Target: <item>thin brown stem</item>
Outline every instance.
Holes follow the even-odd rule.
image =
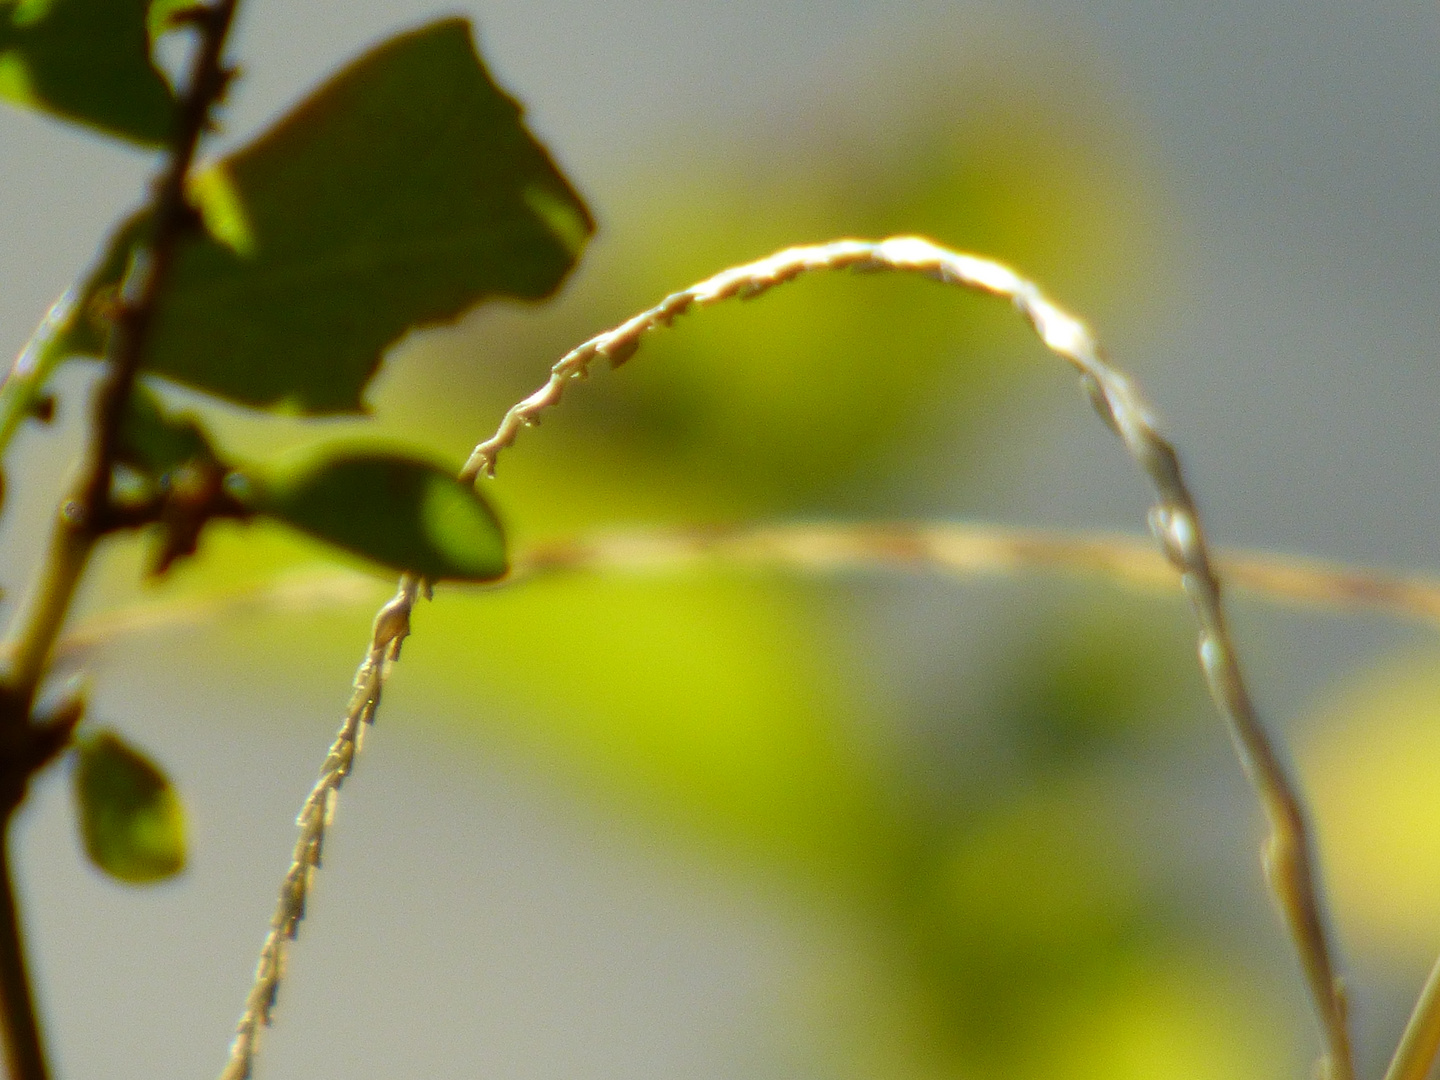
[[[8,1075],[17,1080],[46,1080],[49,1074],[27,968],[10,864],[9,830],[13,822],[13,809],[0,822],[0,891],[0,1020],[3,1024]]]
[[[196,215],[185,197],[186,180],[200,140],[230,79],[221,59],[238,0],[217,0],[210,6],[189,8],[176,15],[195,26],[199,36],[177,111],[174,134],[153,185],[146,213],[151,232],[124,284],[107,345],[105,370],[94,396],[86,452],[72,489],[61,501],[36,589],[12,636],[11,663],[0,681],[0,792],[6,797],[4,824],[23,799],[29,780],[50,758],[32,751],[46,733],[44,721],[34,715],[34,701],[80,580],[98,540],[111,526],[111,481],[120,429],[146,348],[149,332],[181,239],[196,226]],[[0,920],[0,999],[4,1004],[8,1053],[14,1080],[43,1080],[48,1073],[31,1002],[33,991],[26,972],[8,859],[4,862]]]
[[[30,600],[24,628],[16,637],[10,649],[10,664],[0,690],[8,699],[6,723],[25,724],[37,687],[47,666],[54,644],[68,614],[70,605],[96,541],[89,531],[75,526],[71,521],[68,501],[59,512],[45,561],[41,568],[37,591]]]
[[[120,428],[145,352],[149,333],[181,240],[197,226],[197,216],[186,196],[186,183],[200,139],[208,127],[214,106],[221,100],[232,75],[223,64],[223,51],[239,0],[218,0],[211,6],[186,9],[184,16],[200,33],[184,92],[179,102],[174,138],[153,184],[147,214],[152,231],[123,286],[107,344],[105,372],[94,397],[86,456],[71,493],[61,501],[40,586],[20,624],[5,685],[7,695],[27,709],[43,674],[52,647],[95,543],[108,529],[111,480]]]

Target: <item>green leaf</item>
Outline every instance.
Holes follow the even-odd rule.
[[[493,510],[475,490],[438,466],[405,456],[367,451],[331,451],[297,466],[253,478],[253,490],[246,499],[255,510],[395,570],[413,572],[431,580],[489,581],[502,576],[507,570],[505,537]]]
[[[218,457],[203,429],[193,419],[168,413],[153,392],[142,384],[136,384],[130,396],[128,412],[120,428],[117,455],[119,460],[153,476],[162,476],[187,463],[198,460],[217,461]]]
[[[378,369],[384,350],[413,326],[450,319],[489,297],[543,298],[558,286],[594,227],[584,205],[521,122],[519,106],[495,86],[475,52],[464,20],[447,20],[392,40],[343,70],[255,144],[193,173],[189,191],[207,230],[182,242],[149,338],[145,366],[152,372],[251,406],[284,405],[308,413],[358,412],[365,386]],[[149,229],[138,215],[121,224],[89,277],[58,306],[29,365],[45,374],[67,355],[100,355],[105,345],[104,311]],[[24,402],[0,402],[0,439],[18,424]]]
[[[116,879],[133,883],[153,882],[178,874],[186,864],[184,810],[167,777],[154,763],[111,731],[103,730],[86,735],[77,741],[73,784],[85,849],[92,863]]]
[[[158,145],[169,139],[177,109],[173,91],[152,61],[149,24],[150,0],[0,0],[0,97],[64,117],[143,144]]]
[[[545,152],[522,125],[519,106],[495,86],[475,52],[467,22],[453,18],[394,38],[340,72],[256,143],[197,173],[191,191],[208,229],[182,245],[152,329],[146,369],[251,406],[285,405],[309,413],[360,411],[362,390],[378,368],[384,350],[413,326],[451,319],[489,296],[540,299],[556,289],[593,227],[587,211]]]

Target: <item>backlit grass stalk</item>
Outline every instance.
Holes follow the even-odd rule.
[[[607,530],[532,544],[512,553],[510,574],[485,590],[505,589],[553,575],[606,573],[663,574],[704,564],[726,568],[763,568],[816,575],[859,572],[920,575],[1013,577],[1034,572],[1065,573],[1139,591],[1181,591],[1181,575],[1148,537],[1117,534],[1031,530],[984,523],[943,521],[837,522],[645,527]],[[372,603],[380,588],[372,576],[362,571],[331,567],[294,570],[267,582],[125,605],[88,616],[66,631],[54,649],[57,663],[72,664],[90,651],[139,634],[265,613],[332,610]],[[1366,610],[1440,627],[1440,581],[1261,551],[1215,550],[1214,560],[1226,585],[1273,604],[1323,609],[1339,614]]]
[[[644,336],[690,310],[734,298],[752,298],[808,272],[846,269],[911,273],[1010,300],[1048,348],[1076,368],[1095,407],[1149,479],[1159,497],[1149,519],[1164,556],[1178,574],[1200,624],[1199,655],[1207,684],[1231,731],[1242,765],[1261,799],[1271,830],[1265,849],[1265,869],[1297,946],[1327,1047],[1324,1064],[1331,1080],[1355,1080],[1346,1009],[1327,937],[1309,829],[1296,790],[1248,694],[1222,607],[1219,580],[1174,447],[1161,433],[1153,411],[1129,378],[1106,363],[1087,327],[1001,263],[949,250],[921,237],[898,237],[880,241],[846,240],[787,249],[759,261],[722,271],[579,346],[556,362],[545,385],[507,411],[496,433],[474,449],[459,475],[466,482],[493,475],[498,455],[561,400],[572,379],[584,377],[597,358],[618,366],[635,354]],[[299,818],[301,833],[223,1080],[245,1080],[250,1076],[259,1028],[268,1021],[283,970],[285,943],[295,935],[338,786],[350,772],[363,723],[373,720],[388,667],[407,631],[418,583],[406,576],[395,598],[381,610],[344,724]]]
[[[261,1029],[269,1024],[283,975],[289,942],[297,936],[299,923],[303,919],[315,869],[320,866],[326,831],[332,820],[339,789],[352,770],[366,724],[373,722],[389,666],[398,658],[403,641],[410,633],[410,617],[418,592],[418,581],[407,574],[401,581],[396,594],[376,615],[366,656],[356,673],[351,700],[316,781],[297,817],[299,833],[259,959],[254,980],[232,1044],[229,1060],[221,1075],[222,1080],[247,1080],[251,1077]]]
[[[759,261],[731,268],[663,299],[659,304],[570,351],[553,366],[547,383],[508,411],[494,435],[474,449],[461,474],[466,479],[493,474],[498,454],[561,399],[571,380],[585,376],[597,357],[617,366],[635,354],[644,336],[692,309],[734,298],[752,298],[808,272],[842,270],[912,273],[1009,300],[1049,350],[1072,364],[1094,406],[1150,481],[1158,497],[1150,515],[1150,525],[1166,556],[1178,570],[1200,627],[1200,664],[1214,700],[1229,726],[1241,763],[1258,794],[1271,827],[1263,855],[1267,876],[1294,938],[1326,1044],[1325,1067],[1332,1080],[1353,1080],[1354,1069],[1343,990],[1337,976],[1322,911],[1312,838],[1297,791],[1250,698],[1223,609],[1220,588],[1194,499],[1184,480],[1177,452],[1161,431],[1155,413],[1128,376],[1107,364],[1086,325],[1051,302],[1040,289],[998,262],[950,250],[921,237],[896,237],[878,241],[848,239],[786,249]]]
[[[1426,1080],[1440,1048],[1440,960],[1437,960],[1426,981],[1385,1075],[1385,1080]]]
[[[1179,591],[1182,576],[1149,538],[1119,534],[1043,531],[968,522],[839,522],[685,526],[614,529],[533,544],[513,552],[508,577],[486,589],[507,588],[551,575],[573,573],[665,573],[702,563],[724,567],[759,567],[813,574],[860,572],[935,574],[958,578],[1056,572],[1144,591]],[[375,579],[361,571],[332,568],[290,571],[270,581],[213,592],[145,601],[93,614],[68,629],[56,644],[55,661],[68,665],[92,650],[134,635],[185,626],[200,626],[231,617],[272,612],[330,610],[372,603],[378,590]],[[1385,572],[1274,553],[1219,549],[1214,559],[1227,585],[1274,604],[1325,609],[1341,614],[1364,610],[1440,626],[1440,580]]]

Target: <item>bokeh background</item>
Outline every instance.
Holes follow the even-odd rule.
[[[1284,934],[1260,883],[1258,816],[1192,664],[1192,633],[1180,601],[1052,578],[959,582],[870,574],[820,580],[714,567],[668,574],[554,578],[506,590],[444,590],[423,607],[339,816],[260,1068],[262,1077],[485,1076],[495,1080],[1240,1078],[1307,1075],[1318,1044]],[[1218,542],[1435,571],[1440,399],[1440,11],[1425,3],[870,2],[477,0],[436,11],[421,0],[246,0],[233,53],[245,67],[219,146],[242,141],[366,43],[444,12],[472,15],[487,59],[595,211],[602,230],[558,303],[489,308],[396,346],[364,420],[278,426],[191,399],[239,452],[259,457],[336,431],[375,432],[458,460],[567,347],[719,266],[826,236],[919,232],[1012,262],[1089,320],[1167,414]],[[491,490],[518,544],[631,524],[913,516],[1136,530],[1146,490],[1060,367],[1003,307],[915,281],[850,277],[801,282],[758,302],[692,317],[618,373],[598,375],[505,459]],[[48,1032],[63,1077],[208,1076],[220,1068],[293,838],[293,816],[319,765],[385,583],[377,577],[291,611],[218,602],[210,619],[119,636],[84,656],[95,716],[148,748],[173,774],[190,811],[192,866],[176,883],[137,891],[101,879],[79,853],[62,769],[43,779],[21,824],[20,875]],[[1440,662],[1430,631],[1370,616],[1289,613],[1241,599],[1235,621],[1261,705],[1288,745],[1315,807],[1366,1075],[1378,1075],[1440,940]],[[151,159],[41,118],[0,110],[0,351],[11,355],[141,190]],[[258,592],[330,555],[257,526],[209,535],[204,557],[160,585],[138,583],[139,548],[115,549],[83,601],[86,611]],[[67,466],[89,372],[62,373],[58,425],[26,430],[13,448],[2,533],[5,608],[23,592],[52,487]]]

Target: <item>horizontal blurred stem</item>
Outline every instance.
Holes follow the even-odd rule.
[[[650,571],[703,561],[794,569],[817,573],[853,570],[901,571],[956,576],[1011,575],[1040,569],[1096,577],[1121,585],[1150,590],[1180,591],[1181,575],[1147,537],[1095,533],[1038,531],[978,523],[940,522],[895,522],[887,523],[810,523],[746,526],[684,527],[616,531],[534,545],[516,553],[508,583],[551,573],[610,570]],[[1397,575],[1299,557],[1262,552],[1219,551],[1215,563],[1224,582],[1274,602],[1344,610],[1371,609],[1402,617],[1440,624],[1440,580]]]
[[[704,564],[821,574],[856,572],[931,574],[960,578],[1058,572],[1144,591],[1180,593],[1180,575],[1146,536],[1029,530],[982,523],[942,522],[845,523],[834,522],[610,530],[524,546],[514,553],[510,575],[491,589],[508,588],[547,576],[586,573],[669,573]],[[335,610],[371,604],[382,594],[383,584],[362,573],[333,568],[285,574],[266,584],[210,594],[182,596],[116,608],[81,620],[57,645],[57,659],[70,662],[87,651],[131,635],[269,611]],[[1382,572],[1268,552],[1220,550],[1215,561],[1224,582],[1271,603],[1346,612],[1367,610],[1440,626],[1440,580]]]

